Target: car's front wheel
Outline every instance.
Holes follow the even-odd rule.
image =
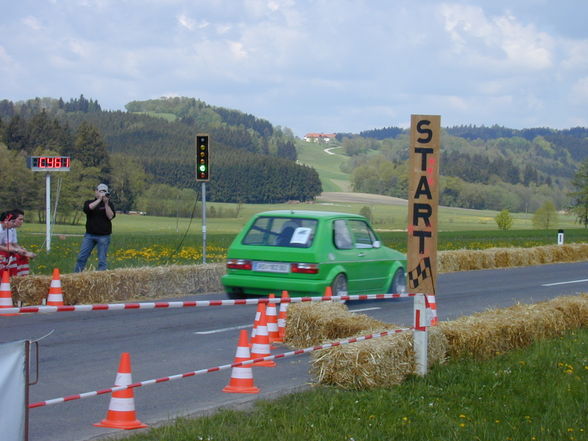
[[[337,296],[348,295],[348,290],[347,279],[345,274],[341,273],[336,276],[331,285],[332,292],[333,296]]]
[[[403,268],[398,268],[394,274],[388,293],[401,294],[405,294],[407,291],[406,282],[406,278],[405,273]]]

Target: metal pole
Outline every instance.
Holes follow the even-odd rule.
[[[428,370],[428,331],[429,321],[425,298],[425,294],[416,294],[414,298],[414,331],[413,333],[416,370],[416,374],[420,376],[426,375]]]
[[[51,220],[50,209],[51,201],[50,197],[51,177],[50,173],[47,173],[46,176],[46,249],[48,253],[51,248]]]
[[[202,258],[203,264],[206,264],[206,250],[207,246],[206,235],[206,183],[202,181]]]

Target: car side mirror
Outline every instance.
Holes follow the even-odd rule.
[[[381,246],[381,242],[379,240],[375,240],[377,241],[374,241],[372,245],[374,249],[375,248],[380,248]]]

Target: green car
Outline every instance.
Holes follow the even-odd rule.
[[[260,213],[254,216],[236,237],[229,248],[227,262],[227,274],[221,279],[229,298],[242,298],[248,295],[268,295],[272,292],[278,296],[286,289],[290,296],[322,296],[329,285],[334,295],[400,293],[406,291],[406,255],[383,245],[365,217],[351,214],[313,211],[281,210]]]

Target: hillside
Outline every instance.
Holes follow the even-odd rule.
[[[207,187],[207,199],[213,201],[253,203],[273,203],[291,200],[311,200],[321,192],[321,184],[313,168],[296,163],[295,139],[290,131],[274,127],[269,122],[238,111],[211,106],[201,101],[188,98],[170,98],[128,103],[128,112],[114,111],[103,111],[97,102],[82,97],[69,102],[48,98],[30,100],[23,103],[0,102],[0,140],[9,150],[19,152],[24,156],[51,152],[69,156],[82,162],[81,167],[97,167],[97,179],[115,184],[120,207],[126,210],[137,209],[135,203],[148,194],[157,193],[174,199],[196,200],[196,195],[180,194],[172,189],[191,189],[198,193],[200,186],[195,180],[195,133],[207,133],[211,140],[211,179]],[[29,200],[19,205],[35,206],[33,194]],[[130,182],[131,177],[143,182]],[[150,212],[159,210],[150,205]]]
[[[569,207],[568,193],[572,191],[571,180],[582,162],[588,158],[588,129],[580,127],[566,130],[559,130],[544,128],[517,130],[497,126],[489,127],[462,126],[443,129],[440,166],[441,176],[441,204],[448,206],[468,208],[533,212],[546,202],[553,202],[559,210]],[[352,191],[406,198],[407,187],[408,131],[393,127],[362,132],[358,135],[350,134],[338,134],[336,143],[329,143],[330,151],[337,153],[336,159],[330,157],[330,164],[323,169],[325,158],[312,160],[317,167],[325,188],[331,191],[345,190],[329,178],[336,166],[341,182],[341,173],[346,174]],[[305,157],[312,158],[325,148],[303,147]]]
[[[65,102],[61,99],[41,98],[15,103],[0,99],[0,148],[3,144],[11,155],[20,155],[19,162],[31,154],[66,154],[72,156],[76,172],[63,179],[72,180],[65,189],[65,197],[86,182],[100,179],[111,183],[116,189],[119,206],[126,210],[137,209],[159,214],[178,213],[174,203],[153,203],[154,199],[183,201],[181,213],[188,216],[200,189],[194,177],[194,137],[196,133],[208,133],[211,138],[211,180],[207,188],[207,199],[220,202],[253,203],[273,203],[291,200],[312,200],[323,192],[356,192],[406,199],[407,183],[408,131],[397,127],[368,130],[357,134],[339,134],[334,142],[327,144],[307,143],[295,137],[290,130],[274,126],[268,121],[236,110],[217,107],[196,99],[183,97],[136,101],[126,104],[127,112],[103,110],[97,101],[82,97]],[[588,158],[588,129],[576,128],[565,130],[538,128],[519,130],[496,126],[460,126],[443,129],[441,163],[441,204],[454,207],[531,212],[550,200],[561,210],[569,206],[570,182],[581,162]],[[42,180],[32,176],[24,169],[10,176],[1,193],[25,208],[38,206],[41,200]],[[30,183],[27,194],[17,201],[12,196],[11,185],[19,189],[23,180]]]

